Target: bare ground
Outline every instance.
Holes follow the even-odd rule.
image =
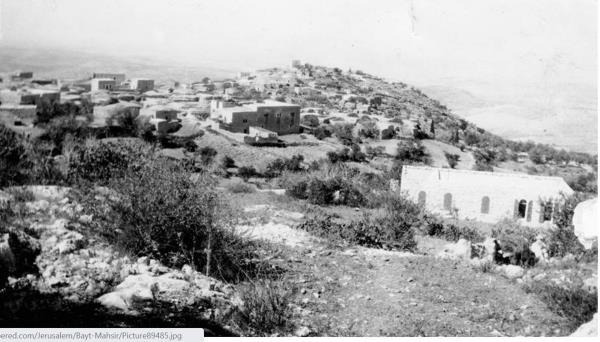
[[[569,333],[567,320],[553,313],[533,294],[527,293],[515,282],[496,274],[476,271],[464,261],[441,259],[432,256],[447,241],[431,238],[418,238],[419,250],[416,254],[361,248],[338,248],[302,232],[293,232],[293,223],[301,221],[300,216],[278,208],[274,197],[264,198],[251,204],[260,210],[248,210],[256,217],[263,217],[270,229],[282,229],[270,235],[263,225],[256,229],[264,233],[254,237],[281,244],[282,252],[270,261],[287,270],[285,277],[287,282],[295,285],[293,300],[295,326],[307,326],[314,336],[547,336],[564,335]],[[289,236],[295,243],[290,244],[281,236]],[[291,209],[289,203],[284,208]]]

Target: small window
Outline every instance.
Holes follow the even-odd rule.
[[[515,209],[515,217],[518,218],[525,218],[526,214],[527,205],[527,201],[523,199],[519,201],[518,201]]]
[[[481,206],[481,213],[484,214],[488,214],[489,212],[490,203],[490,199],[488,196],[484,196],[482,199]]]
[[[420,191],[418,195],[418,204],[422,206],[425,206],[426,202],[426,193],[424,191]]]
[[[243,121],[243,123],[247,123],[247,119],[243,119],[242,123]]]
[[[450,193],[446,193],[444,196],[444,201],[443,206],[444,204],[444,209],[448,210],[452,210],[452,196]]]

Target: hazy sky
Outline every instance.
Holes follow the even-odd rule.
[[[252,69],[266,66],[287,65],[295,58],[316,64],[357,68],[376,74],[417,84],[440,84],[457,81],[482,81],[506,84],[513,82],[541,82],[547,84],[572,82],[596,86],[597,3],[593,0],[334,0],[239,0],[164,0],[160,1],[96,0],[0,0],[0,42],[7,44],[55,46],[117,54],[133,54],[169,59],[189,64]]]

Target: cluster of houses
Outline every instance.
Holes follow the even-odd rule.
[[[146,78],[127,79],[125,73],[93,73],[89,79],[70,82],[54,80],[34,80],[32,72],[20,72],[1,79],[3,88],[0,92],[0,113],[9,112],[24,121],[32,120],[43,101],[50,104],[71,102],[77,104],[86,99],[93,105],[93,126],[115,125],[114,119],[117,115],[125,113],[137,118],[147,118],[158,134],[167,134],[180,129],[182,119],[188,116],[206,119],[219,129],[241,134],[254,142],[275,142],[280,135],[301,133],[301,115],[323,115],[327,111],[324,107],[304,106],[283,101],[282,97],[324,98],[344,112],[367,113],[377,109],[386,95],[375,91],[342,85],[333,81],[322,81],[329,77],[314,79],[315,74],[332,73],[322,68],[310,68],[295,60],[291,69],[271,69],[239,73],[236,79],[214,81],[208,78],[188,84],[155,84],[154,80]],[[464,219],[472,219],[484,222],[496,222],[506,217],[513,217],[528,226],[541,227],[552,225],[552,213],[561,194],[568,195],[574,192],[562,178],[503,173],[460,170],[404,165],[400,182],[396,188],[432,212]],[[249,90],[262,94],[260,98],[249,99]],[[519,161],[527,161],[527,154],[519,154]]]

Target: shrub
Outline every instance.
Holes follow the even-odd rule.
[[[423,145],[418,140],[413,140],[411,141],[400,141],[398,144],[396,159],[400,160],[404,162],[409,162],[428,163],[428,156]]]
[[[253,267],[251,261],[254,257],[254,243],[245,239],[233,230],[233,215],[218,198],[208,177],[202,174],[192,181],[188,172],[180,164],[164,159],[147,160],[140,168],[130,166],[120,178],[112,179],[109,186],[117,195],[104,200],[90,199],[84,202],[87,210],[92,212],[99,219],[94,220],[94,228],[102,235],[135,255],[146,255],[159,260],[170,267],[182,267],[185,263],[212,276],[227,280],[239,280],[252,273]]]
[[[232,168],[236,167],[235,162],[230,156],[225,155],[225,156],[222,157],[222,161],[221,163],[223,168],[225,169]]]
[[[335,124],[331,126],[333,134],[345,145],[350,145],[352,144],[354,140],[353,133],[353,129],[354,125],[352,124]]]
[[[208,146],[201,148],[199,152],[201,161],[203,165],[208,165],[212,164],[213,161],[215,156],[217,155],[217,151],[213,148],[209,146]]]
[[[493,226],[491,236],[500,242],[503,250],[509,252],[515,252],[521,249],[525,246],[530,246],[536,239],[539,234],[539,230],[525,226],[520,225],[518,221],[510,219],[504,219]]]
[[[484,237],[476,227],[463,224],[457,222],[445,222],[436,216],[428,216],[425,221],[426,222],[427,234],[430,236],[435,236],[450,241],[455,242],[462,238],[475,243],[484,241]]]
[[[303,125],[311,127],[318,127],[319,125],[319,120],[317,116],[315,115],[309,115],[311,114],[302,116],[301,123]]]
[[[454,169],[457,165],[459,160],[460,160],[460,156],[456,154],[452,154],[447,152],[444,152],[446,159],[450,167],[450,168]]]
[[[26,170],[28,169],[30,163],[26,156],[22,137],[18,135],[13,131],[0,124],[0,187],[16,184],[23,184],[26,182],[27,178]]]
[[[246,166],[243,166],[238,169],[238,176],[242,178],[245,181],[247,181],[250,180],[248,179],[257,175],[257,172],[255,168],[251,166],[250,167]]]
[[[321,126],[316,128],[315,128],[313,132],[314,135],[317,139],[322,140],[324,139],[332,136],[332,132],[328,129],[325,127]]]
[[[366,138],[376,139],[379,138],[380,131],[379,130],[376,123],[373,121],[366,121],[362,123],[362,127],[359,132],[359,135]]]
[[[299,154],[295,155],[288,159],[281,158],[277,158],[267,165],[265,176],[270,177],[276,177],[280,175],[284,171],[297,172],[303,170],[302,163],[305,157]]]
[[[580,193],[576,193],[571,196],[563,195],[558,204],[558,210],[553,210],[553,221],[556,226],[547,233],[544,239],[547,245],[549,257],[562,257],[570,253],[576,255],[583,253],[583,247],[578,240],[574,233],[573,218],[575,206],[586,199],[587,195]]]
[[[597,310],[598,300],[597,291],[591,293],[574,284],[564,285],[558,285],[554,283],[539,281],[533,281],[532,283],[523,285],[527,292],[536,294],[548,307],[553,312],[568,320],[571,331],[575,330],[581,325],[590,321]]]
[[[378,248],[412,250],[417,246],[414,237],[414,228],[421,224],[422,216],[421,209],[412,203],[398,196],[390,196],[381,213],[373,215],[364,212],[361,219],[347,223],[339,223],[330,215],[313,216],[298,226],[299,228],[330,241],[360,245]]]
[[[68,177],[71,182],[97,182],[104,184],[108,182],[113,178],[121,177],[129,169],[136,167],[139,168],[150,151],[146,144],[129,141],[123,141],[107,142],[100,140],[88,140],[85,144],[75,147],[68,168]]]
[[[255,192],[255,188],[251,185],[244,182],[238,182],[231,182],[226,185],[226,188],[229,192],[234,193],[251,193]]]
[[[381,133],[381,139],[384,140],[392,139],[396,137],[396,131],[393,126],[390,125],[388,128],[382,130]]]
[[[287,330],[289,320],[292,314],[290,305],[291,297],[293,292],[290,288],[290,284],[285,284],[281,281],[265,280],[259,280],[239,287],[240,298],[243,304],[239,309],[236,320],[238,324],[248,327],[259,334],[264,334],[268,335],[283,330]]]

